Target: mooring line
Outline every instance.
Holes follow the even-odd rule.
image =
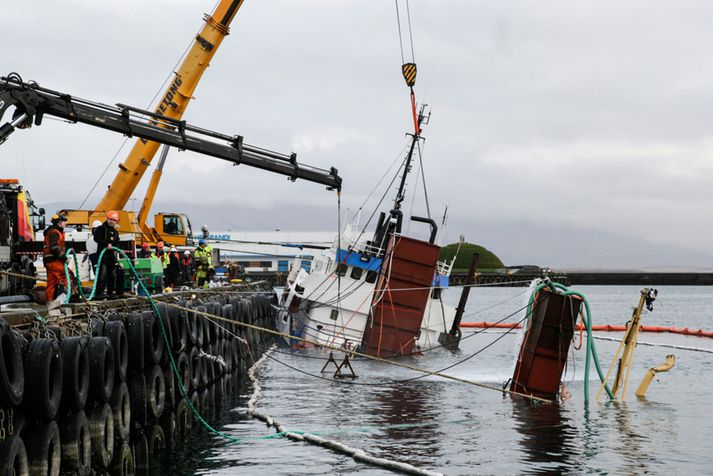
[[[409,464],[372,456],[360,449],[347,446],[339,442],[326,439],[311,433],[288,431],[280,422],[273,418],[257,411],[256,405],[262,391],[256,375],[260,365],[269,355],[275,347],[274,343],[271,348],[267,350],[259,360],[255,362],[248,371],[248,376],[253,385],[253,392],[248,402],[247,414],[266,423],[277,430],[277,435],[296,441],[305,442],[327,448],[351,457],[356,461],[361,462],[404,473],[425,476],[443,476],[443,474],[419,468]]]
[[[663,347],[676,349],[693,351],[700,352],[713,353],[713,349],[709,349],[697,347],[677,345],[673,344],[657,343],[637,341],[637,345],[651,346],[656,347]],[[611,341],[617,342],[621,342],[623,340],[619,338],[600,336],[595,335],[594,337],[595,339]]]
[[[530,400],[546,403],[555,403],[554,401],[495,386],[490,385],[426,369],[421,368],[403,363],[354,351],[350,351],[334,346],[311,341],[300,337],[296,337],[282,332],[238,321],[236,321],[220,316],[170,303],[164,303],[171,307],[200,315],[205,318],[220,320],[258,331],[289,339],[296,340],[330,350],[347,353],[353,355],[418,372],[483,388],[513,395],[517,395]]]

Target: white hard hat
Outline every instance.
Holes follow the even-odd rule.
[[[189,250],[185,250],[184,253],[184,255],[190,255],[190,251]]]
[[[175,251],[173,252],[177,251],[177,249],[175,245],[173,245],[170,247],[170,251]]]
[[[95,227],[101,226],[102,222],[98,220],[94,220],[92,224],[92,228],[97,228]]]

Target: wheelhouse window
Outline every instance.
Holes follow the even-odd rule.
[[[179,216],[175,215],[163,216],[163,228],[165,233],[175,235],[184,235],[183,225],[181,220]]]

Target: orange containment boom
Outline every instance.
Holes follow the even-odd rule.
[[[713,331],[707,331],[700,329],[692,329],[688,327],[673,327],[661,326],[641,325],[639,331],[644,332],[661,333],[665,332],[683,335],[704,337],[713,338]],[[515,323],[497,323],[484,321],[482,322],[462,322],[459,327],[466,328],[480,328],[509,329],[520,328],[522,325]],[[592,331],[615,332],[622,332],[626,331],[626,325],[592,325]],[[576,327],[577,331],[585,329],[580,322]]]

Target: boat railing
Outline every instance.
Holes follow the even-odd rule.
[[[448,262],[442,261],[438,261],[436,266],[436,270],[438,274],[446,276],[449,276],[452,270],[454,264],[454,260],[449,264]]]

